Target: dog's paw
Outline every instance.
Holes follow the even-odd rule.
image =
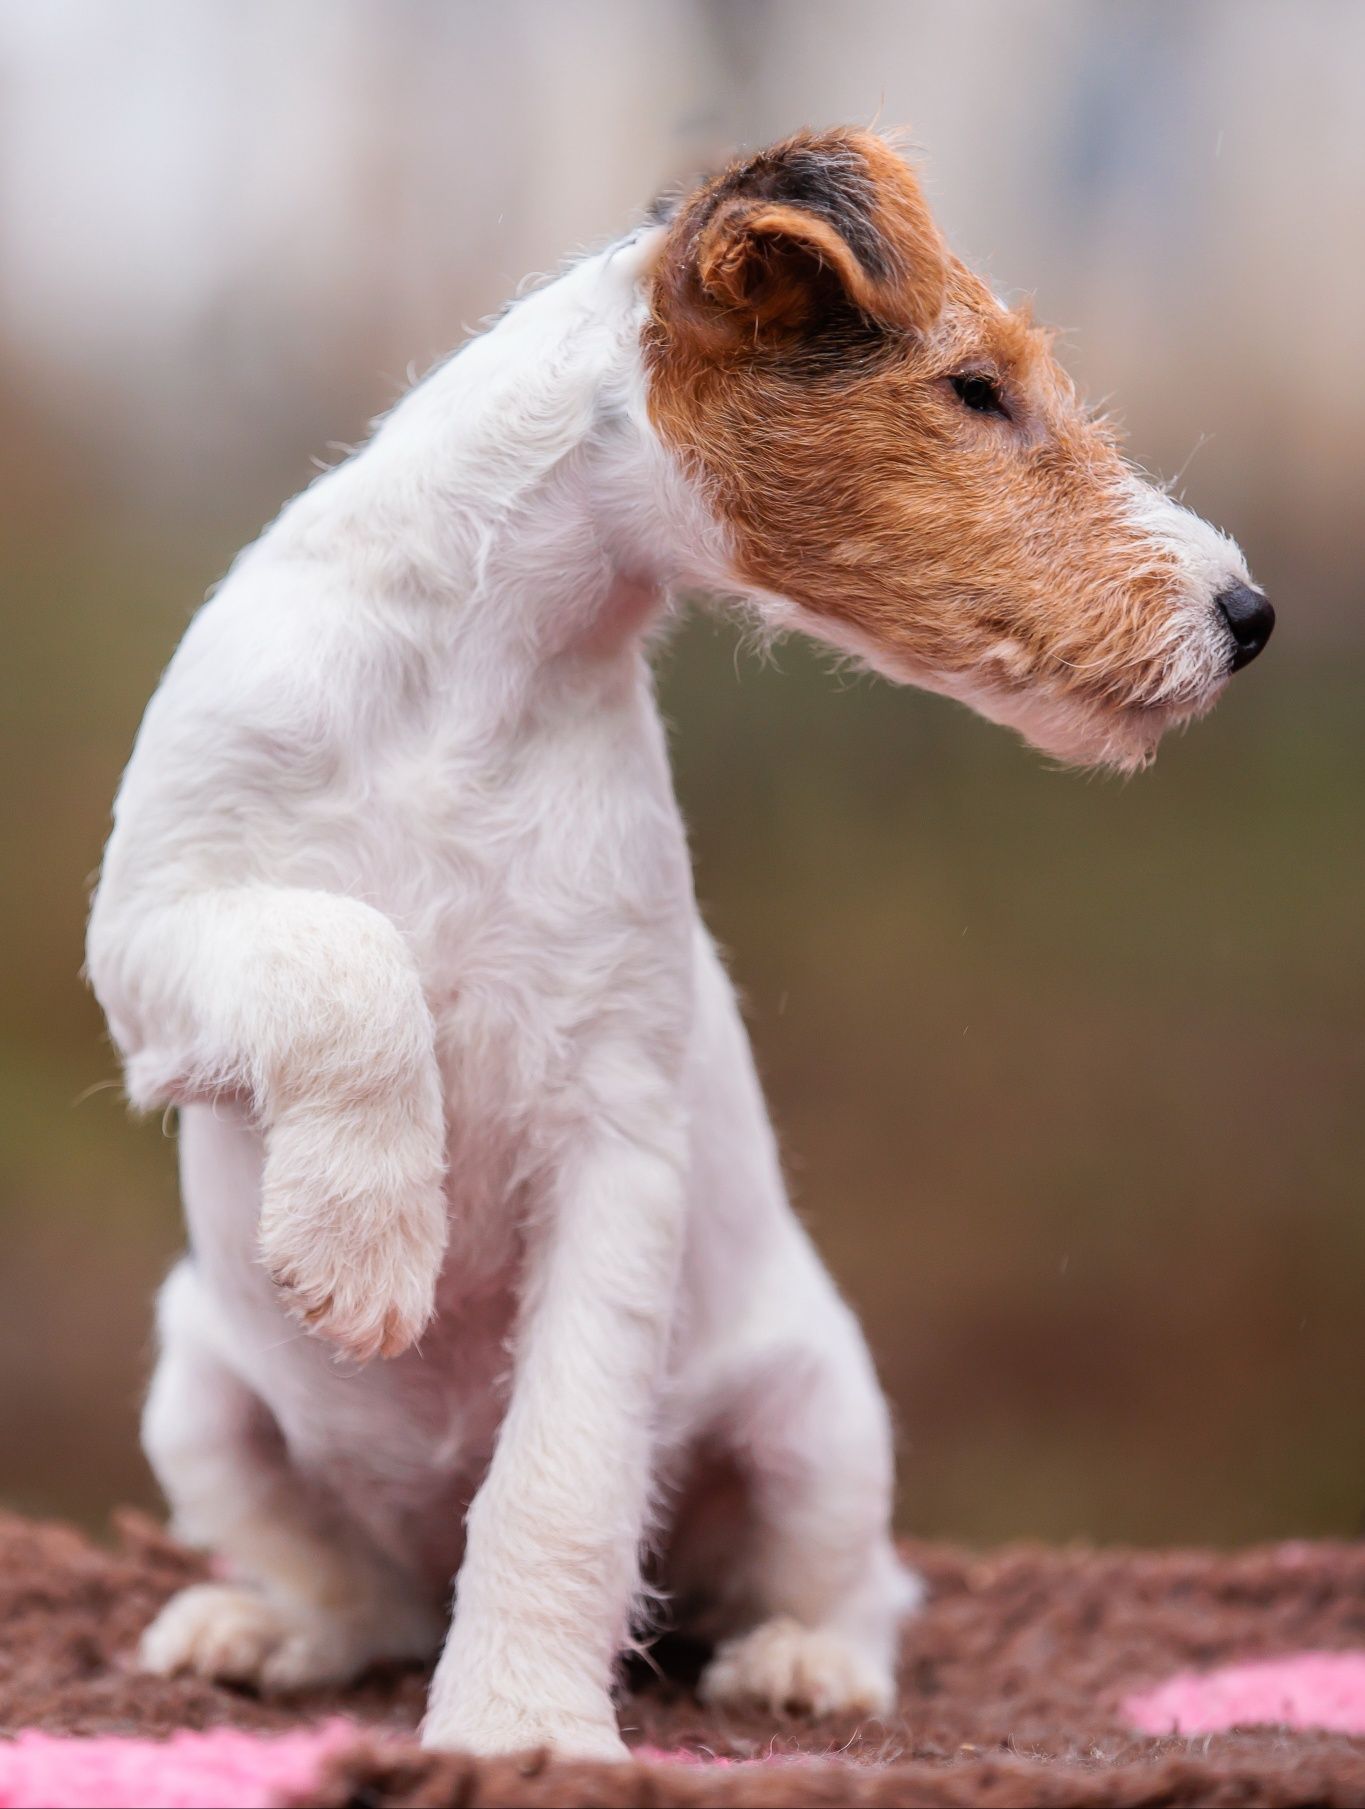
[[[348,1628],[331,1617],[273,1600],[249,1588],[211,1582],[190,1587],[171,1599],[143,1635],[138,1655],[140,1669],[163,1677],[189,1673],[211,1680],[250,1686],[267,1693],[346,1683],[362,1669],[370,1656]]]
[[[894,1680],[887,1666],[859,1649],[843,1635],[830,1629],[805,1627],[793,1619],[782,1616],[722,1644],[700,1680],[699,1693],[704,1702],[725,1706],[760,1706],[777,1713],[886,1715],[895,1703]]]
[[[432,1248],[397,1225],[346,1240],[337,1233],[291,1224],[287,1215],[262,1230],[259,1254],[288,1311],[306,1330],[316,1333],[361,1364],[377,1357],[393,1358],[417,1343],[433,1314],[443,1246]]]
[[[630,1757],[609,1704],[601,1717],[588,1718],[537,1708],[526,1708],[507,1701],[492,1699],[485,1702],[464,1704],[447,1714],[432,1706],[421,1728],[420,1743],[426,1750],[451,1751],[483,1757],[501,1756],[532,1751],[548,1751],[558,1757],[611,1762],[623,1762]]]
[[[281,1121],[268,1135],[259,1242],[259,1256],[292,1316],[357,1361],[396,1356],[416,1342],[431,1318],[448,1234],[439,1156],[412,1134],[411,1122],[402,1115],[365,1112],[348,1118],[311,1116]]]

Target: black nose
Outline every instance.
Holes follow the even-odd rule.
[[[1263,593],[1248,585],[1237,583],[1223,590],[1214,600],[1231,633],[1235,644],[1230,670],[1235,672],[1247,665],[1263,650],[1271,635],[1275,621],[1275,611]]]

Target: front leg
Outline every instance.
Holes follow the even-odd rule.
[[[258,1253],[284,1304],[296,1317],[356,1360],[397,1355],[416,1342],[430,1319],[447,1239],[444,1110],[432,1020],[413,953],[393,920],[356,898],[322,891],[253,883],[148,903],[116,894],[98,900],[90,928],[88,968],[124,1058],[130,1098],[142,1108],[173,1101],[198,1106],[234,1095],[248,1099],[264,1137]]]
[[[422,1737],[424,1746],[487,1754],[548,1747],[577,1756],[624,1757],[610,1693],[616,1660],[628,1636],[648,1508],[660,1378],[675,1308],[684,1205],[684,1141],[676,1092],[662,1076],[642,1084],[639,1064],[622,1058],[618,1083],[634,1106],[572,1131],[558,1158],[541,1209],[530,1229],[510,1403],[489,1472],[471,1508],[454,1623],[433,1681]]]

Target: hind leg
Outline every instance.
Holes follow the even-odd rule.
[[[842,1300],[788,1204],[773,1136],[732,988],[708,938],[698,938],[698,1021],[689,1081],[692,1236],[685,1286],[691,1338],[680,1359],[690,1422],[739,1473],[740,1495],[728,1490],[719,1511],[682,1528],[679,1570],[668,1579],[681,1599],[715,1600],[727,1638],[703,1678],[702,1693],[716,1702],[757,1701],[770,1707],[883,1713],[893,1701],[899,1623],[918,1593],[898,1561],[889,1535],[894,1464],[889,1416],[858,1324]]]
[[[172,1509],[174,1530],[187,1541],[223,1558],[234,1580],[194,1585],[172,1599],[146,1631],[139,1654],[143,1669],[167,1675],[185,1671],[274,1691],[347,1681],[376,1659],[426,1657],[439,1645],[443,1620],[412,1585],[343,1525],[338,1514],[292,1467],[280,1436],[265,1407],[213,1347],[211,1306],[201,1298],[192,1265],[186,1261],[167,1280],[158,1306],[161,1350],[143,1418],[143,1446]]]
[[[704,1700],[724,1704],[757,1703],[778,1712],[886,1714],[894,1702],[899,1623],[918,1601],[919,1584],[899,1563],[890,1535],[893,1465],[890,1420],[858,1328],[830,1285],[824,1284],[800,1330],[774,1340],[747,1367],[728,1408],[726,1436],[747,1475],[753,1519],[731,1595],[742,1630],[721,1643],[699,1686]]]

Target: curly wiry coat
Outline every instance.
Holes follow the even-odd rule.
[[[776,627],[799,625],[892,675],[957,694],[1065,756],[1140,764],[1167,723],[1206,707],[1230,670],[1230,638],[1214,596],[1247,576],[1233,545],[1136,479],[1076,401],[1042,337],[947,255],[908,168],[874,137],[806,134],[728,171],[655,223],[527,297],[405,398],[361,451],[319,479],[247,550],[193,623],[149,709],[122,787],[90,928],[88,966],[140,1106],[177,1103],[191,1251],[164,1288],[145,1443],[184,1532],[221,1553],[233,1575],[176,1597],[145,1636],[143,1662],[280,1687],[352,1674],[375,1657],[435,1650],[455,1574],[459,1593],[425,1722],[427,1742],[485,1751],[549,1744],[581,1754],[621,1751],[609,1693],[651,1540],[675,1601],[704,1607],[723,1639],[702,1687],[710,1697],[878,1711],[891,1699],[897,1621],[915,1594],[887,1538],[893,1465],[887,1414],[859,1331],[790,1210],[734,995],[698,916],[644,645],[672,593],[699,586],[743,597]]]

